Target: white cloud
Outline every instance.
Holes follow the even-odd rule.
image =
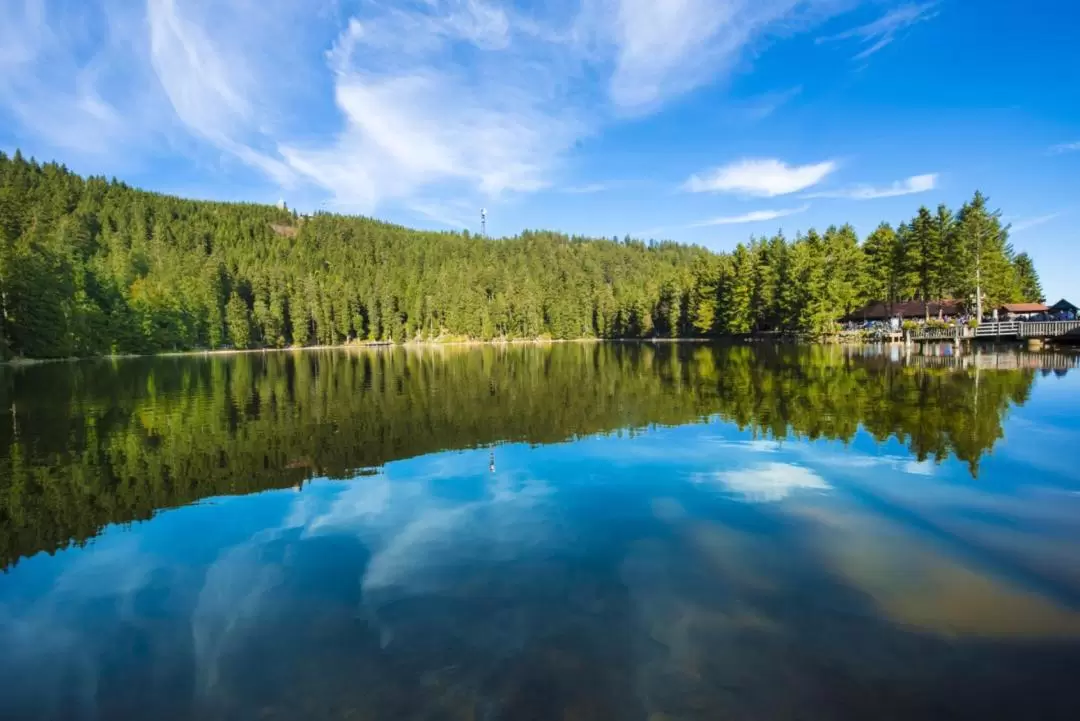
[[[153,103],[139,103],[139,98],[154,98],[149,74],[135,61],[141,43],[125,6],[114,0],[68,6],[36,0],[10,0],[0,11],[0,118],[6,113],[37,141],[68,157],[73,154],[104,155],[121,143],[134,152],[159,128],[161,118],[152,113]],[[84,51],[86,27],[96,28],[100,34],[94,53]],[[116,87],[115,79],[122,73],[125,87]]]
[[[1054,155],[1080,151],[1080,141],[1064,143],[1050,147],[1049,153]]]
[[[772,197],[794,193],[816,185],[836,170],[838,166],[834,161],[825,161],[820,163],[793,167],[777,159],[746,159],[693,176],[682,186],[689,192],[724,192],[755,196]]]
[[[0,115],[16,121],[15,142],[31,139],[52,149],[76,148],[98,154],[155,157],[181,152],[186,162],[216,169],[222,160],[241,162],[280,186],[301,184],[331,196],[338,206],[370,212],[389,201],[412,207],[467,200],[471,206],[502,193],[531,192],[548,187],[578,142],[625,116],[651,112],[688,90],[727,78],[743,59],[771,37],[803,30],[858,0],[562,0],[545,4],[488,0],[405,0],[400,3],[359,2],[350,18],[334,0],[311,3],[292,0],[178,0],[8,1],[0,27]]]
[[[411,199],[440,184],[454,187],[457,192],[494,196],[506,192],[529,192],[544,188],[563,154],[593,126],[570,95],[575,88],[562,84],[557,46],[538,42],[515,31],[505,11],[479,0],[434,3],[408,10],[376,10],[351,20],[328,56],[335,75],[335,100],[345,125],[330,142],[281,144],[280,151],[290,167],[333,193],[339,205],[369,210],[387,199]]]
[[[1027,230],[1050,222],[1064,215],[1064,212],[1056,212],[1040,216],[1020,220],[1011,224],[1010,228],[1011,232],[1016,233],[1022,232]]]
[[[719,217],[695,223],[686,227],[694,228],[751,223],[769,221],[801,213],[809,209],[809,204],[796,208],[753,211],[742,215],[735,216]]]
[[[938,174],[924,174],[910,177],[904,180],[895,182],[888,186],[880,187],[861,185],[834,191],[825,191],[806,194],[802,197],[811,198],[839,198],[859,200],[868,200],[897,197],[927,192],[933,190],[937,187]]]
[[[929,20],[939,15],[936,9],[938,2],[934,2],[904,4],[893,9],[877,20],[833,36],[817,39],[818,43],[850,39],[857,39],[866,46],[853,59],[864,60],[892,43],[900,32],[921,22]]]
[[[791,102],[803,92],[803,86],[796,86],[783,91],[777,91],[766,93],[748,100],[737,106],[735,110],[735,115],[749,121],[760,121],[772,115],[778,110]]]
[[[247,135],[258,115],[268,111],[251,100],[260,94],[261,87],[242,58],[229,58],[222,51],[223,43],[215,43],[209,33],[209,15],[194,18],[182,15],[175,0],[146,0],[150,37],[150,59],[159,80],[177,116],[193,132],[246,163],[262,171],[281,185],[291,185],[294,176],[286,164],[238,139]],[[191,13],[199,3],[188,3],[181,6]],[[217,21],[222,22],[220,14],[215,12]]]
[[[611,188],[611,184],[601,183],[593,183],[577,186],[571,186],[562,188],[562,192],[569,194],[593,194],[603,192],[608,190]]]
[[[650,109],[660,102],[704,84],[719,74],[729,73],[741,59],[747,49],[775,34],[792,32],[846,7],[848,3],[828,0],[595,0],[603,9],[615,20],[612,32],[615,49],[615,65],[609,86],[611,99],[620,111],[634,113]]]
[[[752,468],[695,476],[696,483],[716,485],[750,503],[768,503],[781,501],[798,491],[824,491],[831,490],[831,486],[818,474],[804,467],[793,464],[776,462],[758,465]]]

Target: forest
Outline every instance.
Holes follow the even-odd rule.
[[[39,163],[17,152],[10,157],[0,152],[0,352],[4,357],[55,358],[226,348],[242,349],[424,340],[475,339],[717,337],[773,330],[819,336],[869,301],[974,299],[978,268],[987,309],[1003,302],[1041,300],[1042,293],[1031,257],[1013,250],[1000,215],[979,192],[958,210],[924,208],[895,227],[885,222],[862,241],[850,225],[752,239],[723,254],[672,242],[584,238],[530,230],[512,238],[491,239],[470,233],[417,231],[367,218],[320,213],[310,217],[269,206],[187,200],[143,191],[100,177],[82,178],[56,163]]]
[[[1030,370],[989,371],[909,365],[835,345],[757,344],[612,344],[531,346],[424,346],[209,356],[124,359],[0,368],[0,503],[0,570],[42,550],[48,552],[93,538],[108,524],[150,519],[157,511],[213,497],[300,486],[313,478],[355,479],[356,484],[386,463],[445,450],[475,448],[503,442],[554,443],[601,433],[637,433],[643,429],[719,419],[761,438],[852,441],[861,430],[881,443],[895,437],[918,460],[957,458],[976,476],[982,459],[1003,436],[1002,423],[1010,407],[1028,400],[1036,373]]]

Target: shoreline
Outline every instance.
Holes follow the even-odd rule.
[[[55,358],[13,358],[0,361],[0,366],[23,367],[41,364],[130,359],[209,356],[226,356],[246,354],[344,350],[365,350],[389,348],[426,348],[504,346],[542,346],[559,344],[610,343],[695,343],[699,344],[738,341],[736,337],[722,338],[611,338],[549,339],[545,338],[500,340],[439,340],[409,341],[402,343],[381,341],[361,342],[335,345],[291,346],[279,348],[231,349],[210,349],[148,353],[135,353]]]
[[[0,365],[17,368],[42,364],[151,358],[208,357],[248,354],[344,350],[375,350],[387,348],[426,348],[505,346],[544,346],[560,344],[620,343],[635,344],[719,344],[767,342],[797,343],[810,345],[869,346],[903,346],[904,342],[874,341],[857,341],[841,338],[829,340],[789,335],[749,335],[711,338],[610,338],[550,339],[546,338],[499,340],[428,340],[399,343],[382,341],[362,342],[334,345],[292,346],[280,348],[233,349],[211,349],[149,353],[116,354],[95,356],[79,356],[59,358],[14,358],[0,361]],[[1055,347],[1058,351],[1073,349],[1068,345]]]

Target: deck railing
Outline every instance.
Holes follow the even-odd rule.
[[[911,340],[916,341],[945,341],[972,338],[1048,338],[1063,335],[1071,331],[1080,329],[1080,320],[1076,321],[1010,321],[983,323],[972,329],[965,326],[959,326],[947,328],[921,328],[911,332]]]
[[[975,330],[975,337],[1019,337],[1021,334],[1021,323],[1017,321],[1008,321],[1010,322],[986,323],[980,324]]]
[[[1023,322],[1020,333],[1021,337],[1051,337],[1058,336],[1080,328],[1080,321],[1037,321],[1033,322]]]

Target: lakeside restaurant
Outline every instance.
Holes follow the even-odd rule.
[[[929,319],[952,320],[965,314],[965,305],[959,300],[947,300],[925,301],[918,300],[890,303],[874,302],[850,314],[846,320],[856,322],[888,322],[893,319],[906,320],[925,320]]]
[[[999,318],[1003,320],[1030,320],[1040,316],[1044,316],[1050,312],[1049,307],[1041,303],[1012,303],[1002,305],[998,310]]]

